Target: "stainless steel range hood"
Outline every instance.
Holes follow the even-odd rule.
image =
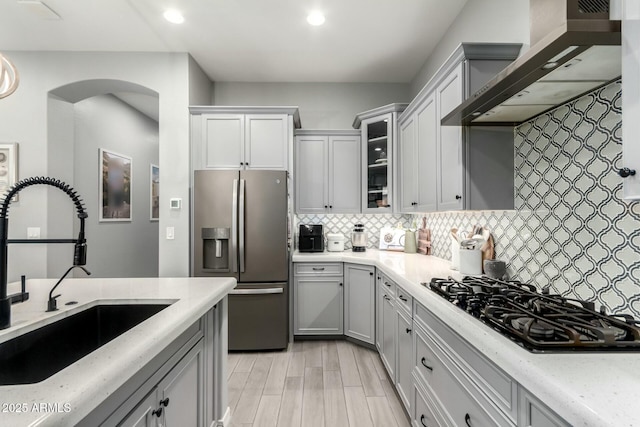
[[[513,126],[523,122],[620,77],[621,73],[621,22],[609,19],[610,0],[530,0],[531,48],[521,57],[508,66],[481,89],[442,119],[442,125],[466,125]]]

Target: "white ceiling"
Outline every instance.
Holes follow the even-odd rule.
[[[29,8],[15,0],[1,0],[0,5],[0,50],[145,51],[172,52],[190,52],[213,81],[312,82],[410,82],[418,71],[467,0],[132,0],[42,0],[60,16],[62,20],[47,20],[30,12]],[[169,7],[181,9],[187,21],[181,25],[170,24],[162,18],[162,12]],[[321,28],[307,25],[306,16],[313,9],[323,10],[327,22]]]

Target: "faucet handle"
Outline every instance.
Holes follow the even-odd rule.
[[[46,311],[49,312],[56,311],[58,310],[57,305],[57,298],[61,296],[61,294],[59,294],[49,298],[48,303],[48,307]]]

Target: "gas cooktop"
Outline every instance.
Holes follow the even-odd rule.
[[[563,351],[640,351],[640,322],[628,315],[607,315],[602,307],[598,313],[593,303],[550,294],[546,290],[541,293],[532,285],[515,281],[496,280],[484,276],[480,277],[466,277],[461,281],[450,278],[446,279],[432,279],[430,283],[422,284],[527,349],[534,352]]]

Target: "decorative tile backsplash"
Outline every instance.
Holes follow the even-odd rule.
[[[351,249],[351,233],[355,224],[360,223],[364,224],[368,236],[367,245],[368,248],[378,248],[380,229],[384,227],[394,226],[400,221],[405,229],[411,225],[411,219],[408,215],[390,214],[327,214],[325,215],[297,215],[297,221],[295,225],[295,241],[297,245],[298,224],[323,224],[325,233],[343,233],[347,239],[345,243],[345,248]]]
[[[552,290],[565,296],[594,301],[614,313],[628,313],[640,318],[640,204],[622,201],[622,182],[615,172],[621,163],[621,85],[618,81],[515,128],[515,211],[444,212],[427,214],[427,224],[433,230],[433,254],[450,260],[449,231],[454,227],[469,229],[475,224],[485,225],[491,229],[496,241],[496,257],[509,263],[508,272],[512,277],[535,284],[540,288],[551,284]]]

